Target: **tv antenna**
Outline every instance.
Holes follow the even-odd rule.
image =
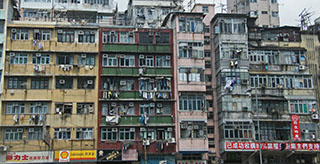
[[[224,10],[227,14],[227,8],[226,7],[227,5],[221,2],[221,0],[220,1],[218,4],[217,8],[221,8],[221,13],[224,13]]]
[[[309,25],[311,24],[310,18],[312,17],[314,13],[313,12],[309,12],[309,9],[304,8],[302,12],[299,14],[300,20],[301,30],[307,30]]]

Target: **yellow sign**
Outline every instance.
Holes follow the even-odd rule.
[[[69,154],[69,159],[72,160],[96,160],[96,151],[94,150],[71,150],[69,151],[68,151],[70,155]],[[59,160],[59,156],[61,151],[55,151],[55,160]]]

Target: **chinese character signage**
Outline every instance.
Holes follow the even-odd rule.
[[[122,159],[121,150],[98,150],[97,153],[97,160],[100,161],[121,161]]]
[[[205,160],[177,160],[177,164],[207,164],[207,161]]]
[[[51,151],[40,151],[38,152],[7,152],[6,157],[6,162],[4,163],[42,163],[53,162],[53,152]]]
[[[122,152],[122,161],[138,161],[138,154],[136,149],[130,149],[123,151]]]
[[[292,125],[293,140],[296,141],[301,141],[300,127],[299,120],[299,116],[297,115],[291,115]]]
[[[96,160],[96,151],[94,150],[69,150],[71,151],[66,150],[62,150],[60,151],[55,151],[55,157],[54,159],[60,162],[67,162],[75,160]]]
[[[248,151],[259,150],[259,143],[257,142],[226,142],[225,145],[226,151],[240,151],[238,150],[244,151]],[[286,150],[302,150],[309,151],[320,151],[320,143],[283,143],[285,144],[286,144]],[[261,143],[261,149],[264,150],[279,150],[281,149],[280,146],[282,143]]]

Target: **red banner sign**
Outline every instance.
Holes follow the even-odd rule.
[[[301,141],[301,135],[300,131],[299,116],[297,115],[291,115],[292,125],[293,140],[296,141]]]
[[[234,150],[246,150],[250,151],[255,150],[259,150],[259,143],[257,142],[226,142],[225,147],[227,151]],[[320,151],[320,143],[284,143],[286,146],[285,150],[297,150]],[[281,148],[281,146],[280,146],[282,143],[261,143],[261,149],[264,150],[280,150]]]

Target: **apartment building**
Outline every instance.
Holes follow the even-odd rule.
[[[1,144],[5,146],[7,153],[6,162],[21,162],[23,155],[29,156],[30,163],[34,159],[30,157],[34,155],[37,161],[39,156],[43,162],[51,162],[59,159],[61,151],[63,150],[69,153],[70,150],[88,150],[94,157],[96,152],[97,135],[96,131],[98,110],[98,81],[97,77],[98,73],[98,52],[99,48],[98,39],[98,28],[95,26],[72,26],[69,24],[63,24],[51,22],[44,23],[17,21],[12,21],[7,28],[8,34],[6,38],[7,45],[4,66],[4,84],[2,100],[1,127]],[[46,154],[42,160],[41,154]],[[83,157],[75,160],[85,160]]]
[[[280,26],[279,9],[279,5],[278,0],[227,0],[227,9],[228,13],[244,14],[248,15],[253,18],[257,18],[256,22],[255,22],[258,26],[266,28],[271,28],[278,27]]]
[[[40,1],[36,0],[27,0],[25,1],[21,0],[18,5],[20,14],[20,20],[27,21],[52,22],[71,22],[75,25],[92,25],[96,24],[107,25],[113,25],[114,17],[114,13],[117,9],[113,0],[44,0]]]
[[[182,5],[183,1],[181,0],[129,0],[128,5],[127,12],[127,16],[128,20],[127,25],[134,26],[141,28],[141,27],[148,28],[156,28],[160,27],[164,19],[169,13],[178,11],[182,11],[183,7]]]
[[[209,138],[210,140],[210,160],[215,158],[214,157],[215,150],[213,141],[214,141],[213,115],[211,77],[211,66],[210,43],[208,24],[214,13],[214,5],[204,4],[197,4],[191,12],[178,12],[172,13],[166,17],[162,27],[172,28],[174,33],[174,60],[176,64],[175,71],[176,79],[177,119],[176,126],[177,128],[176,133],[178,154],[177,155],[177,163],[190,162],[190,161],[202,163],[206,163],[209,158]],[[211,123],[207,123],[209,119]]]
[[[101,40],[99,52],[100,61],[99,82],[99,103],[97,149],[98,149],[97,161],[110,162],[120,161],[128,163],[137,162],[142,164],[147,163],[158,163],[165,162],[171,164],[175,164],[176,140],[176,108],[175,104],[176,94],[175,78],[174,73],[173,39],[172,30],[166,29],[148,29],[124,27],[120,28],[104,27],[100,27],[100,40]],[[114,158],[109,158],[104,155],[109,153],[116,154]]]
[[[284,27],[267,29],[254,26],[246,26],[253,24],[254,19],[249,19],[246,15],[234,14],[217,14],[212,21],[213,39],[215,40],[213,52],[215,52],[215,72],[217,79],[217,104],[218,104],[220,151],[221,157],[225,163],[239,163],[243,162],[254,163],[260,163],[259,152],[261,146],[262,151],[263,163],[311,163],[317,161],[316,153],[320,150],[317,140],[318,136],[318,123],[319,121],[313,79],[308,67],[309,58],[312,60],[305,48],[301,47],[301,35],[298,28],[294,27]],[[229,44],[238,40],[242,45],[237,45],[234,50],[226,49],[223,44]],[[235,72],[226,73],[224,78],[218,75],[227,67]],[[219,63],[224,58],[230,59]],[[227,98],[230,93],[231,97]],[[228,48],[233,47],[229,45]]]

